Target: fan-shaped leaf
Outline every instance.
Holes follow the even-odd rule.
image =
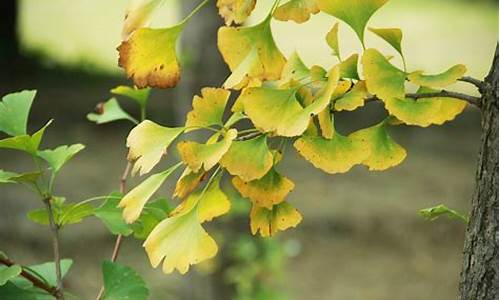
[[[0,148],[10,149],[24,151],[29,153],[33,155],[36,155],[43,136],[46,129],[52,122],[52,121],[47,122],[44,126],[32,135],[20,135],[12,137],[7,138],[0,140]]]
[[[100,103],[97,108],[97,113],[91,113],[87,114],[87,119],[98,124],[108,123],[119,120],[128,120],[137,125],[138,121],[132,117],[126,112],[123,110],[118,102],[114,97],[104,103]]]
[[[197,172],[193,172],[189,167],[186,167],[184,171],[181,175],[178,181],[177,181],[173,197],[178,197],[182,199],[184,198],[196,188],[206,175],[205,171],[201,169]]]
[[[413,72],[408,75],[408,79],[413,83],[419,86],[438,88],[442,88],[453,84],[466,73],[467,69],[464,65],[459,64],[452,67],[446,71],[440,74],[432,75],[423,75],[423,71],[417,71]]]
[[[340,63],[340,78],[352,79],[359,80],[358,69],[358,61],[359,55],[357,54],[353,54]]]
[[[301,222],[302,218],[301,214],[293,206],[286,202],[281,203],[276,205],[270,210],[264,207],[253,206],[250,215],[250,222],[252,234],[255,234],[260,231],[260,235],[264,237],[268,237],[273,235],[279,231],[283,231],[291,227],[295,227]]]
[[[135,101],[142,107],[145,107],[149,98],[151,90],[150,88],[144,88],[140,89],[136,87],[132,87],[120,85],[116,87],[111,90],[111,93],[122,96],[126,97]]]
[[[3,96],[0,105],[0,131],[12,136],[23,135],[27,134],[26,128],[30,109],[33,101],[36,94],[36,90],[26,91],[27,90],[19,92],[13,93]]]
[[[333,55],[340,57],[340,55],[338,37],[339,23],[335,23],[326,36],[326,41],[327,43],[333,51]]]
[[[226,25],[231,25],[231,23],[242,24],[246,20],[253,10],[255,8],[256,0],[217,0],[217,6],[219,10],[219,14],[225,21]]]
[[[352,111],[359,107],[364,106],[365,100],[368,96],[368,92],[366,88],[366,84],[365,81],[358,81],[351,90],[342,97],[338,99],[334,102],[334,106],[335,110],[340,111],[345,110]]]
[[[398,28],[369,28],[369,30],[384,40],[388,43],[402,56],[403,56],[403,54],[401,44],[403,36],[402,31]]]
[[[42,151],[38,151],[38,156],[42,158],[47,161],[47,162],[55,173],[59,171],[65,163],[69,161],[72,157],[85,148],[85,146],[81,144],[76,144],[68,146],[66,145],[60,146],[53,150],[48,149]]]
[[[275,12],[273,14],[274,18],[283,21],[287,21],[292,20],[298,23],[303,23],[310,19],[311,14],[315,14],[319,12],[319,10],[316,4],[316,0],[291,0],[276,8]]]
[[[202,97],[195,95],[192,102],[193,108],[187,115],[186,127],[194,127],[193,130],[197,127],[208,127],[214,125],[218,125],[222,127],[223,123],[222,119],[226,105],[230,95],[230,92],[224,89],[218,88],[203,88],[201,91]]]

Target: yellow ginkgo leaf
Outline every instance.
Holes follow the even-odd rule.
[[[413,72],[408,75],[408,79],[413,83],[419,86],[429,87],[434,88],[442,88],[453,84],[466,73],[467,69],[464,65],[459,64],[452,67],[446,71],[440,74],[432,75],[423,75],[423,71],[417,71]]]
[[[184,131],[184,127],[171,128],[165,127],[148,120],[145,120],[131,130],[127,138],[127,146],[129,150],[127,159],[131,161],[135,161],[132,173],[134,174],[138,172],[141,175],[148,173],[160,160],[162,156],[166,153],[167,148],[177,136],[178,136]]]
[[[242,24],[246,20],[253,10],[255,8],[256,0],[217,0],[216,4],[219,11],[219,15],[225,20],[225,24],[229,26],[232,23],[238,24]]]
[[[224,155],[220,161],[221,166],[225,168],[230,174],[241,177],[245,181],[249,181],[263,177],[273,165],[273,156],[267,145],[267,138],[265,135],[261,135],[252,139],[241,141],[234,141],[228,151]]]
[[[338,22],[334,24],[334,25],[328,33],[327,32],[326,39],[327,43],[333,51],[333,55],[340,57],[339,45],[338,38],[339,23]]]
[[[122,42],[118,49],[120,55],[119,60],[119,65],[124,68],[128,77],[133,79],[135,85],[140,88],[148,87],[167,88],[174,87],[180,79],[180,69],[175,50],[178,37],[183,27],[183,23],[172,27],[159,29],[145,28],[141,28],[133,32],[129,39]]]
[[[316,0],[291,0],[277,7],[273,14],[274,18],[283,21],[287,21],[292,20],[298,23],[303,23],[309,20],[311,14],[316,14],[320,11],[316,4]]]
[[[318,120],[320,127],[322,136],[327,139],[329,139],[333,138],[335,130],[334,131],[333,120],[333,114],[332,114],[330,106],[327,106],[322,112],[318,114]]]
[[[178,197],[182,199],[184,198],[196,188],[203,179],[206,174],[205,170],[200,169],[198,172],[194,172],[187,166],[184,171],[181,175],[176,184],[174,192],[173,197]]]
[[[223,122],[222,119],[227,102],[230,95],[230,92],[224,89],[218,88],[203,88],[201,91],[202,97],[195,95],[192,102],[193,108],[187,115],[186,127],[188,127],[188,130],[203,127],[208,127],[214,125],[218,125],[223,126]]]
[[[189,212],[165,219],[156,226],[143,244],[152,266],[157,267],[163,261],[163,272],[170,273],[177,269],[181,274],[185,274],[189,269],[190,266],[211,258],[215,256],[218,250],[217,244],[202,227],[198,219],[196,208],[194,206]]]
[[[395,98],[385,99],[385,108],[393,115],[407,125],[414,125],[424,127],[426,127],[432,124],[432,118],[439,112],[441,104],[440,100],[428,99],[420,99],[418,100],[406,98],[401,99]]]
[[[183,162],[187,164],[189,168],[195,172],[197,172],[202,168],[207,171],[217,164],[222,157],[228,150],[232,142],[237,136],[237,131],[234,129],[229,129],[224,135],[223,139],[217,142],[204,144],[191,141],[185,141],[177,143],[177,148]]]
[[[403,54],[401,44],[403,36],[401,29],[397,28],[369,28],[369,30],[384,40],[388,43],[403,57]]]
[[[280,78],[281,72],[286,60],[275,44],[270,27],[270,15],[264,21],[254,26],[248,27],[221,27],[218,32],[218,46],[224,60],[228,65],[231,71],[235,72],[238,68],[239,78],[255,79],[260,81],[269,80],[276,80]],[[233,87],[237,85],[237,88],[242,88],[241,83],[235,84],[236,80],[233,79],[231,85],[225,84],[225,87]],[[244,68],[240,68],[240,64],[244,64]]]
[[[349,171],[354,165],[362,163],[369,156],[369,151],[364,144],[359,141],[335,133],[334,137],[331,139],[326,139],[322,137],[314,136],[304,136],[297,140],[294,145],[298,152],[302,156],[316,167],[328,173],[334,174],[337,173],[343,173]]]
[[[297,89],[253,88],[245,89],[241,96],[245,112],[256,127],[260,129],[264,132],[268,132],[277,135],[291,137],[300,135],[307,129],[311,116],[318,114],[326,108],[330,102],[331,97],[337,86],[339,78],[339,66],[333,68],[330,72],[327,83],[313,103],[305,107],[301,106],[296,97]]]
[[[384,101],[394,99],[403,99],[405,96],[405,89],[404,85],[406,77],[406,73],[393,66],[381,53],[374,49],[367,49],[364,53],[362,60],[364,74],[366,82],[366,85],[368,92]]]
[[[401,163],[406,158],[406,150],[394,141],[388,134],[386,128],[386,123],[385,121],[372,127],[360,130],[355,132],[348,137],[354,140],[357,140],[366,145],[366,147],[370,149],[370,154],[367,159],[363,161],[364,165],[368,166],[370,171],[382,171],[397,165]]]
[[[338,99],[334,102],[334,106],[335,110],[340,111],[345,110],[352,111],[359,107],[364,106],[365,100],[368,96],[368,92],[366,88],[366,83],[363,81],[358,81],[350,91],[345,94],[345,95]]]
[[[302,215],[293,206],[286,202],[282,202],[276,205],[270,210],[264,207],[259,207],[255,205],[252,207],[250,215],[250,223],[252,234],[259,232],[262,237],[268,237],[273,235],[279,231],[283,231],[291,227],[296,227],[302,220]]]
[[[122,38],[125,40],[136,30],[147,25],[155,10],[165,2],[165,0],[137,0],[132,2],[132,4],[127,10],[122,31]]]
[[[286,84],[292,80],[297,81],[302,81],[310,76],[310,71],[309,69],[302,60],[295,50],[290,56],[287,61],[282,70],[280,82],[282,84]]]
[[[237,176],[233,177],[232,182],[234,187],[239,191],[241,195],[251,200],[253,204],[259,207],[265,207],[272,210],[273,205],[283,202],[286,196],[294,189],[295,185],[290,179],[278,173],[273,166],[264,177],[252,181],[246,182]]]
[[[180,163],[163,172],[152,175],[145,180],[126,194],[121,200],[118,205],[118,207],[123,208],[123,216],[124,220],[128,223],[132,223],[138,219],[146,203],[151,197],[160,187],[166,179],[180,164]]]

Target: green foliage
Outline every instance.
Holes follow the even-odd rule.
[[[4,285],[11,279],[18,276],[22,271],[22,270],[21,266],[17,265],[13,265],[5,268],[1,269],[0,270],[0,286],[2,286]]]
[[[122,109],[118,102],[116,98],[112,98],[104,103],[100,103],[96,109],[98,111],[95,113],[89,113],[87,116],[88,119],[98,124],[108,123],[120,120],[127,120],[137,125],[138,121],[132,117]]]
[[[94,211],[94,207],[87,203],[71,203],[67,204],[64,197],[52,197],[51,201],[52,207],[52,213],[54,216],[54,220],[57,225],[61,227],[65,225],[72,224],[80,223],[87,217],[93,215]],[[49,225],[49,217],[48,213],[46,209],[37,209],[28,213],[28,218],[32,221],[39,224],[45,225]]]
[[[72,158],[72,157],[85,148],[85,146],[81,144],[75,144],[67,147],[67,145],[60,146],[53,150],[48,149],[42,151],[38,151],[38,156],[44,159],[49,165],[52,169],[55,174],[62,168],[64,164]]]
[[[102,266],[102,272],[104,280],[104,286],[105,292],[102,300],[121,300],[125,299],[136,300],[144,300],[148,298],[149,292],[147,287],[144,281],[135,271],[128,267],[120,264],[107,261],[105,261]]]
[[[36,91],[21,91],[21,92],[9,94],[3,97],[0,106],[0,131],[12,136],[25,135],[28,119],[29,112],[36,93]]]
[[[468,218],[464,215],[442,204],[436,206],[428,208],[423,209],[419,211],[420,215],[428,220],[432,221],[435,220],[441,216],[445,215],[450,218],[459,220],[465,223],[466,225],[468,222]]]

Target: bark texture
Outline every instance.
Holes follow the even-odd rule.
[[[459,300],[487,300],[498,299],[499,295],[498,288],[498,260],[499,256],[498,247],[498,239],[499,235],[498,228],[499,221],[498,216],[498,169],[499,165],[498,136],[498,102],[498,90],[499,86],[498,79],[499,74],[498,65],[498,45],[489,75],[485,79],[485,83],[481,89],[482,137],[476,176],[476,185],[473,197],[469,224],[466,232],[463,261],[459,290]]]

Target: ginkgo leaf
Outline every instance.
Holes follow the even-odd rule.
[[[32,135],[25,134],[7,138],[0,140],[0,148],[10,149],[24,151],[29,153],[33,155],[36,155],[43,136],[46,129],[52,122],[52,119],[40,129]]]
[[[162,126],[148,120],[145,120],[131,130],[127,138],[127,146],[129,149],[127,160],[135,162],[132,172],[134,174],[138,172],[141,175],[148,173],[160,160],[165,153],[169,145],[184,131],[185,127],[177,127],[171,128]]]
[[[16,177],[18,176],[18,174],[13,172],[5,171],[1,169],[0,170],[0,183],[13,183],[16,181],[12,179]]]
[[[169,88],[176,86],[180,78],[180,69],[175,50],[177,40],[184,25],[184,22],[169,28],[156,29],[148,28],[140,28],[133,33],[128,40],[122,42],[118,49],[120,55],[119,60],[119,66],[124,68],[128,78],[132,78],[136,86],[140,88],[148,87]]]
[[[359,55],[357,54],[353,54],[340,63],[340,78],[344,78],[351,79],[359,80],[358,69],[358,61]]]
[[[357,140],[335,133],[334,137],[331,139],[326,139],[322,137],[314,136],[304,136],[297,140],[294,145],[300,155],[310,162],[316,167],[328,173],[334,174],[337,173],[343,173],[349,171],[354,165],[362,163],[369,156],[369,151],[364,144]]]
[[[272,210],[273,205],[283,202],[286,196],[294,189],[295,185],[290,179],[278,173],[273,166],[264,177],[247,182],[244,181],[238,176],[233,177],[232,182],[233,186],[239,191],[241,195],[251,200],[253,204],[259,207],[265,207]]]
[[[318,122],[320,126],[321,132],[321,134],[324,138],[329,139],[333,138],[335,131],[333,124],[333,113],[332,115],[330,106],[327,106],[322,112],[318,114],[317,119],[318,117]]]
[[[81,144],[76,144],[68,146],[66,145],[60,146],[53,150],[48,149],[42,151],[38,151],[38,156],[44,159],[49,165],[56,174],[68,160],[69,161],[72,157],[85,148],[85,146]]]
[[[403,56],[403,54],[401,44],[403,36],[402,31],[398,28],[369,28],[369,30],[384,40],[388,43],[402,56]]]
[[[354,132],[348,137],[354,140],[358,140],[366,145],[366,147],[370,149],[370,154],[367,159],[363,161],[364,165],[368,166],[370,171],[382,171],[397,165],[401,163],[405,158],[407,154],[405,149],[398,144],[388,135],[385,121],[374,126]]]
[[[316,0],[318,6],[320,10],[333,16],[347,23],[356,33],[363,44],[364,40],[364,34],[366,26],[369,20],[376,11],[385,4],[389,0],[353,0],[349,1],[341,0]]]
[[[182,274],[186,273],[191,265],[199,263],[215,256],[218,250],[217,245],[200,224],[196,209],[193,208],[188,212],[168,218],[159,223],[153,230],[144,243],[145,248],[152,266],[157,267],[163,261],[163,272],[170,273],[176,269]]]
[[[123,27],[122,32],[122,38],[125,40],[136,30],[147,25],[156,9],[163,4],[166,0],[142,0],[138,1],[134,1],[131,6],[127,9],[126,13]]]
[[[273,14],[274,18],[283,21],[287,21],[292,20],[297,23],[303,23],[310,19],[311,14],[318,14],[319,10],[316,3],[316,0],[291,0],[277,7]]]
[[[335,110],[340,111],[345,110],[352,111],[359,107],[364,106],[365,100],[368,96],[368,92],[366,88],[366,84],[365,81],[358,81],[350,91],[345,94],[345,95],[338,99],[334,102],[334,106]]]
[[[389,112],[400,120],[404,123],[408,125],[414,125],[424,127],[426,127],[432,124],[432,117],[436,115],[440,111],[441,102],[433,99],[421,99],[417,100],[413,99],[405,98],[400,99],[396,98],[391,98],[385,101],[385,107]]]
[[[269,80],[276,80],[280,78],[281,72],[286,60],[275,44],[270,27],[270,15],[264,21],[254,26],[248,27],[221,27],[218,32],[218,46],[224,60],[228,65],[232,72],[238,71],[240,78],[256,79],[260,81]],[[242,88],[245,80],[243,79],[236,88]],[[234,80],[231,85],[225,84],[224,87],[235,87]],[[245,73],[245,77],[240,75]],[[239,67],[243,64],[244,68]]]
[[[232,23],[238,24],[242,24],[246,20],[253,10],[255,8],[256,0],[217,0],[216,6],[219,10],[219,14],[225,21],[225,23],[228,27]]]
[[[122,96],[132,99],[138,103],[141,107],[145,107],[149,98],[151,90],[150,88],[144,88],[140,89],[136,87],[132,87],[121,85],[116,87],[111,90],[111,93]]]
[[[177,148],[183,162],[188,165],[191,170],[197,172],[202,168],[207,171],[217,164],[230,147],[232,142],[237,136],[237,131],[234,129],[230,129],[224,134],[224,138],[220,141],[213,143],[202,144],[190,141],[185,141],[177,143]]]
[[[283,231],[291,227],[296,227],[302,220],[302,215],[293,206],[286,202],[281,203],[276,205],[270,210],[264,207],[253,206],[250,215],[250,222],[252,234],[255,234],[260,231],[260,235],[264,237],[268,237],[273,235],[279,231]]]
[[[36,94],[35,90],[28,91],[24,91],[8,94],[2,97],[2,101],[0,103],[0,131],[12,136],[24,135],[28,132],[26,130],[29,112],[33,101]]]
[[[338,38],[339,23],[335,23],[333,27],[331,29],[327,34],[326,37],[326,41],[327,43],[333,51],[333,55],[340,57],[339,45]]]
[[[138,219],[146,203],[151,197],[160,187],[166,179],[180,164],[178,164],[162,172],[152,175],[130,191],[123,197],[117,207],[123,208],[123,218],[128,224],[132,223]]]
[[[96,109],[96,113],[91,113],[87,114],[87,119],[98,124],[108,123],[119,120],[128,120],[132,122],[138,124],[137,120],[132,117],[126,112],[122,109],[116,98],[111,98],[104,103],[100,103]]]
[[[221,166],[225,168],[230,174],[241,177],[245,181],[249,181],[263,177],[273,165],[273,156],[267,145],[267,138],[265,135],[261,135],[252,139],[241,141],[234,141],[228,151],[225,153],[220,162]]]
[[[281,77],[280,81],[282,84],[287,83],[291,80],[300,81],[305,79],[310,76],[310,71],[309,69],[302,60],[296,51],[290,55],[282,70]]]
[[[311,116],[318,114],[327,107],[330,102],[331,96],[336,89],[339,78],[339,67],[334,67],[330,72],[327,83],[313,103],[305,107],[301,106],[296,97],[297,89],[291,89],[255,88],[249,88],[244,90],[241,96],[245,112],[256,127],[265,132],[269,132],[281,136],[291,137],[300,135],[307,129]]]
[[[185,125],[189,130],[193,127],[192,129],[203,127],[208,127],[214,125],[218,125],[222,127],[223,123],[222,119],[226,105],[230,95],[230,91],[220,88],[203,88],[201,91],[202,97],[195,95],[192,102],[193,108],[187,115],[187,120]]]
[[[186,167],[177,182],[174,192],[173,197],[178,197],[182,199],[184,198],[196,188],[203,179],[206,173],[202,168],[198,172],[194,172],[188,167]]]
[[[16,264],[0,269],[0,286],[2,286],[6,284],[9,280],[14,278],[18,276],[22,271],[22,267]]]
[[[380,53],[374,49],[367,49],[364,53],[362,60],[364,75],[368,92],[378,97],[384,101],[394,99],[394,98],[401,99],[405,97],[405,90],[404,85],[406,77],[405,73],[394,66]]]
[[[423,75],[423,71],[417,71],[413,72],[408,75],[408,79],[413,83],[419,86],[429,87],[434,88],[442,88],[453,84],[466,73],[467,69],[464,65],[459,64],[452,67],[446,71],[440,74],[432,75]]]
[[[123,197],[123,194],[118,192],[113,192],[106,198],[102,205],[96,208],[93,213],[97,218],[101,220],[106,227],[112,234],[117,235],[121,235],[126,236],[130,235],[133,231],[130,225],[125,222],[122,216],[122,210],[117,206],[120,201]]]

